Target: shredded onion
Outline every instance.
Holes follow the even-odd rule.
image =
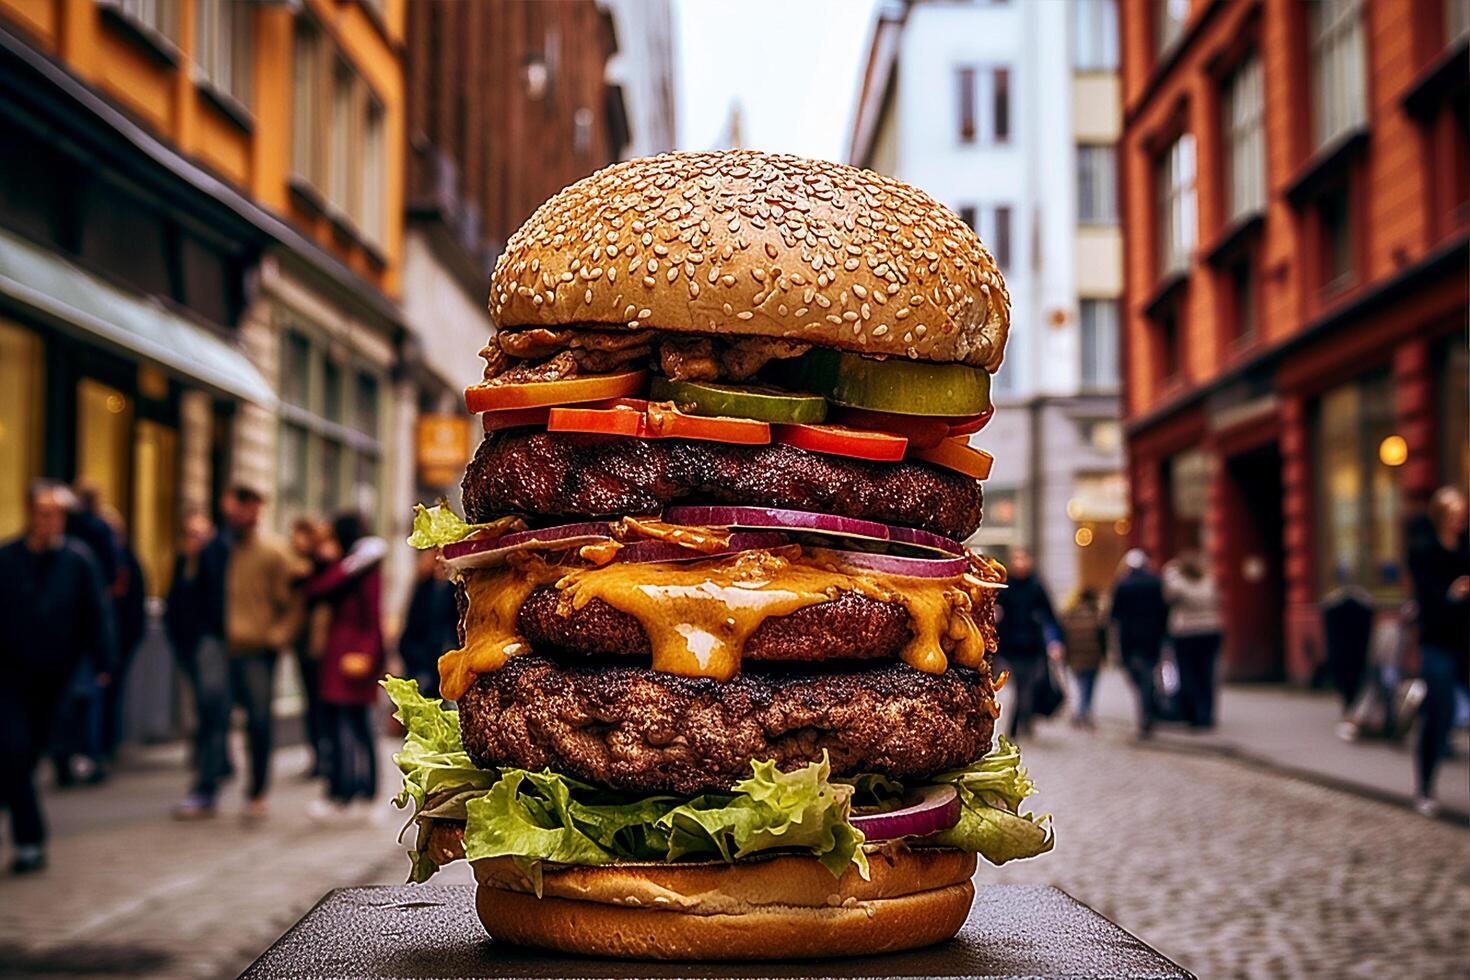
[[[958,823],[961,813],[961,804],[956,788],[945,783],[926,787],[918,791],[915,803],[898,810],[868,814],[855,814],[849,817],[849,822],[869,840],[881,840],[905,837],[925,836],[951,828]]]

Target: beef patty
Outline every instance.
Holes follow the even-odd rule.
[[[682,795],[721,790],[750,775],[752,760],[773,760],[785,771],[819,760],[826,750],[836,777],[878,772],[899,779],[919,779],[975,761],[989,749],[996,709],[988,673],[952,665],[944,674],[925,674],[899,662],[883,662],[838,673],[749,669],[728,682],[661,674],[645,668],[599,664],[565,666],[534,654],[511,657],[502,669],[481,675],[459,703],[463,743],[477,767],[545,768],[608,787],[640,793],[667,792]]]
[[[801,608],[789,614],[765,619],[745,643],[741,657],[750,661],[805,661],[896,657],[912,637],[909,612],[902,605],[873,599],[858,593],[845,591],[832,600]],[[636,618],[596,598],[562,616],[558,609],[560,594],[555,588],[544,587],[534,590],[518,611],[517,630],[534,648],[604,656],[635,655],[652,656],[648,636]]]
[[[917,527],[963,540],[980,525],[982,498],[980,482],[955,472],[917,462],[876,463],[817,453],[778,444],[751,446],[684,440],[652,440],[553,433],[532,429],[514,429],[486,435],[463,480],[464,505],[472,522],[489,521],[508,513],[550,517],[595,517],[653,513],[670,503],[700,501],[806,510]]]

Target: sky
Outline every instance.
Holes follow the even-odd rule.
[[[861,71],[866,58],[871,20],[879,0],[674,0],[677,69],[678,141],[680,149],[711,149],[724,133],[732,104],[741,103],[743,140],[745,147],[842,161],[845,157]]]

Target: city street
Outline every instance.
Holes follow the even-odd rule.
[[[1040,860],[981,870],[977,882],[1045,882],[1063,887],[1202,977],[1259,976],[1462,976],[1470,949],[1470,846],[1463,825],[1424,819],[1404,808],[1302,780],[1166,736],[1150,746],[1135,743],[1123,722],[1128,700],[1121,676],[1107,672],[1100,685],[1102,723],[1093,734],[1051,722],[1025,745],[1026,760],[1042,788],[1036,807],[1053,813],[1059,831],[1056,850]],[[386,804],[392,773],[385,773],[381,818],[334,828],[315,827],[303,812],[316,788],[294,777],[305,761],[299,748],[278,752],[272,816],[258,826],[242,824],[232,795],[216,821],[184,825],[166,818],[181,781],[182,748],[146,749],[109,786],[49,795],[55,835],[50,872],[30,879],[0,878],[0,972],[8,976],[91,976],[206,977],[234,975],[331,887],[398,881],[406,866],[395,847],[396,815]],[[469,880],[463,865],[444,873],[446,880]],[[1312,698],[1296,694],[1294,709],[1309,708]],[[1462,759],[1444,778],[1462,779]]]

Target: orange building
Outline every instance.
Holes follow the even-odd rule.
[[[1467,0],[1237,0],[1122,0],[1124,133],[1120,148],[1125,242],[1125,401],[1136,541],[1160,559],[1196,545],[1208,552],[1227,606],[1226,664],[1233,677],[1310,679],[1323,659],[1319,603],[1342,586],[1364,587],[1389,620],[1407,596],[1402,527],[1437,485],[1467,480],[1466,322],[1470,155],[1467,145]]]

